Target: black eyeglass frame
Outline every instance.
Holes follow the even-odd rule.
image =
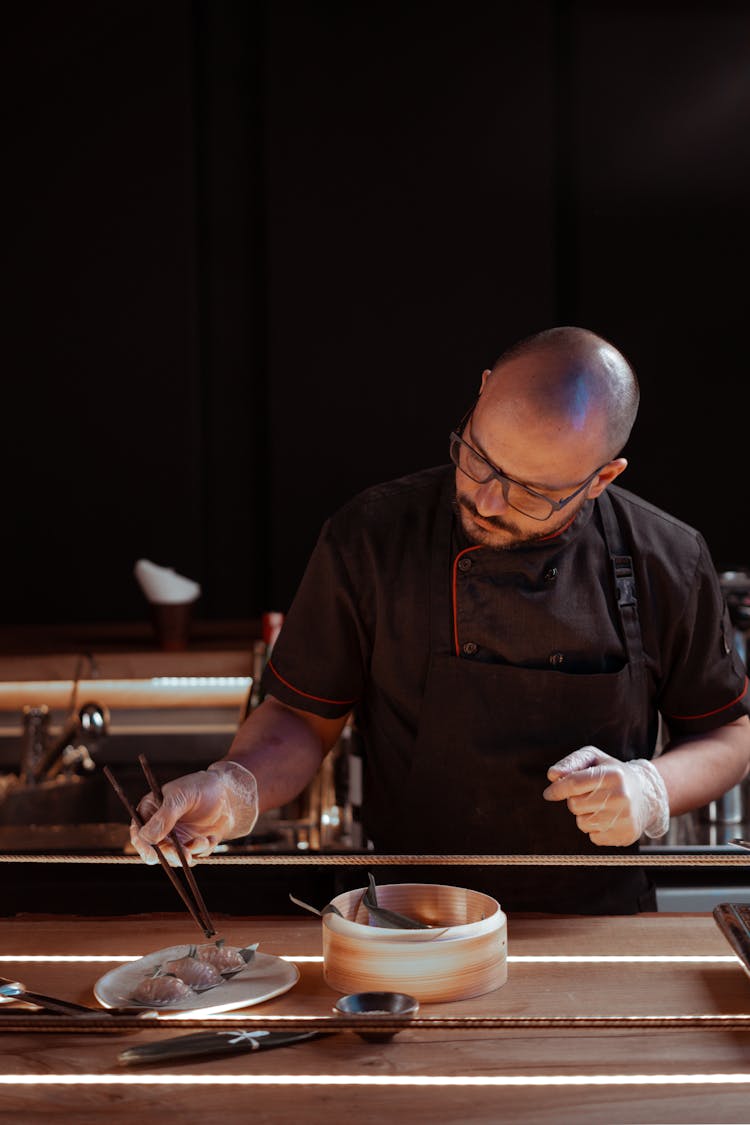
[[[561,510],[587,487],[593,479],[609,462],[605,462],[594,470],[573,492],[559,500],[554,500],[518,481],[499,470],[472,446],[463,439],[461,435],[475,409],[478,400],[475,401],[449,436],[451,460],[455,466],[475,483],[484,484],[495,478],[501,485],[506,503],[521,514],[540,522],[546,521],[556,512]],[[544,501],[551,508],[545,516],[532,515],[516,507],[508,498],[508,484],[514,484],[536,499]],[[464,470],[453,455],[455,445],[463,445],[488,468],[488,474],[482,481],[477,481]]]

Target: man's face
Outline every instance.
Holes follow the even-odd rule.
[[[559,424],[559,420],[541,419],[516,399],[508,402],[497,396],[482,394],[462,436],[465,442],[496,469],[553,501],[561,500],[575,491],[597,467],[597,456],[602,456],[598,429],[588,431]],[[589,497],[600,492],[598,476],[560,511],[555,511],[545,520],[536,519],[519,511],[506,500],[502,482],[494,478],[480,484],[457,467],[456,472],[456,506],[465,535],[471,543],[499,550],[509,550],[552,537],[573,521]]]
[[[552,537],[573,520],[587,499],[585,492],[561,511],[552,514],[548,520],[541,521],[525,516],[503,503],[501,511],[487,512],[488,505],[480,498],[475,498],[476,492],[488,488],[470,481],[456,469],[457,484],[456,493],[456,506],[466,538],[473,544],[489,547],[498,550],[512,550]],[[502,494],[499,483],[495,482],[492,487]]]

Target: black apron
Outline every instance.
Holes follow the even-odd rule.
[[[653,749],[653,716],[649,716],[648,687],[631,560],[625,553],[613,506],[605,491],[596,506],[612,564],[610,578],[619,613],[626,658],[621,670],[600,674],[573,674],[461,659],[453,650],[450,587],[452,512],[450,502],[442,504],[436,518],[431,566],[430,617],[430,661],[416,742],[410,763],[395,748],[379,745],[376,757],[366,760],[364,826],[379,854],[619,854],[637,851],[637,843],[628,849],[598,847],[579,829],[565,802],[546,802],[542,797],[548,767],[570,752],[590,743],[621,760],[651,756]],[[436,882],[477,888],[494,896],[506,910],[596,914],[627,913],[656,908],[653,890],[641,867],[507,866],[373,867],[377,882]]]

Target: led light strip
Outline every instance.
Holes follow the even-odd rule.
[[[735,954],[723,955],[508,955],[507,963],[526,964],[627,964],[631,963],[646,964],[680,963],[719,964],[735,964],[739,959]],[[0,955],[0,962],[27,963],[87,963],[132,962],[140,959],[140,955],[7,955]],[[323,963],[323,956],[285,955],[279,959],[296,963]]]
[[[173,687],[190,688],[194,687],[239,688],[245,688],[251,685],[251,676],[207,676],[201,677],[189,676],[155,676],[151,678],[151,683],[156,687]]]
[[[405,1087],[527,1087],[556,1086],[564,1087],[600,1086],[750,1085],[750,1073],[730,1073],[698,1074],[592,1074],[485,1076],[466,1075],[448,1076],[415,1075],[407,1076],[290,1074],[182,1075],[152,1075],[86,1074],[0,1075],[0,1085],[47,1086],[60,1085],[73,1086],[316,1086]]]
[[[667,963],[735,963],[739,958],[731,955],[630,955],[626,956],[614,955],[508,955],[507,961],[517,963],[579,963],[583,964],[596,963],[636,963],[643,964],[652,963],[656,964]]]
[[[0,955],[0,962],[27,963],[96,963],[133,962],[141,959],[141,955],[7,955]],[[283,956],[278,959],[298,963],[323,963],[323,956]],[[186,945],[189,943],[177,943]]]

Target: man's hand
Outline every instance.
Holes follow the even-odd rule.
[[[566,800],[569,810],[575,815],[578,828],[588,835],[593,843],[602,846],[626,846],[635,842],[645,833],[654,839],[666,833],[669,823],[669,801],[665,785],[656,767],[645,758],[623,763],[593,746],[585,746],[567,756],[549,768],[547,776],[551,783],[543,793],[544,799],[551,801]]]
[[[177,851],[166,839],[173,830],[193,866],[196,857],[209,856],[221,839],[232,839],[248,834],[253,828],[258,816],[258,797],[256,779],[250,771],[235,762],[224,760],[213,764],[205,771],[196,772],[166,783],[162,788],[163,802],[160,806],[151,794],[143,798],[137,807],[144,824],[140,830],[132,822],[130,829],[131,842],[145,863],[154,864],[159,861],[152,845],[158,845],[171,866],[179,866]]]

